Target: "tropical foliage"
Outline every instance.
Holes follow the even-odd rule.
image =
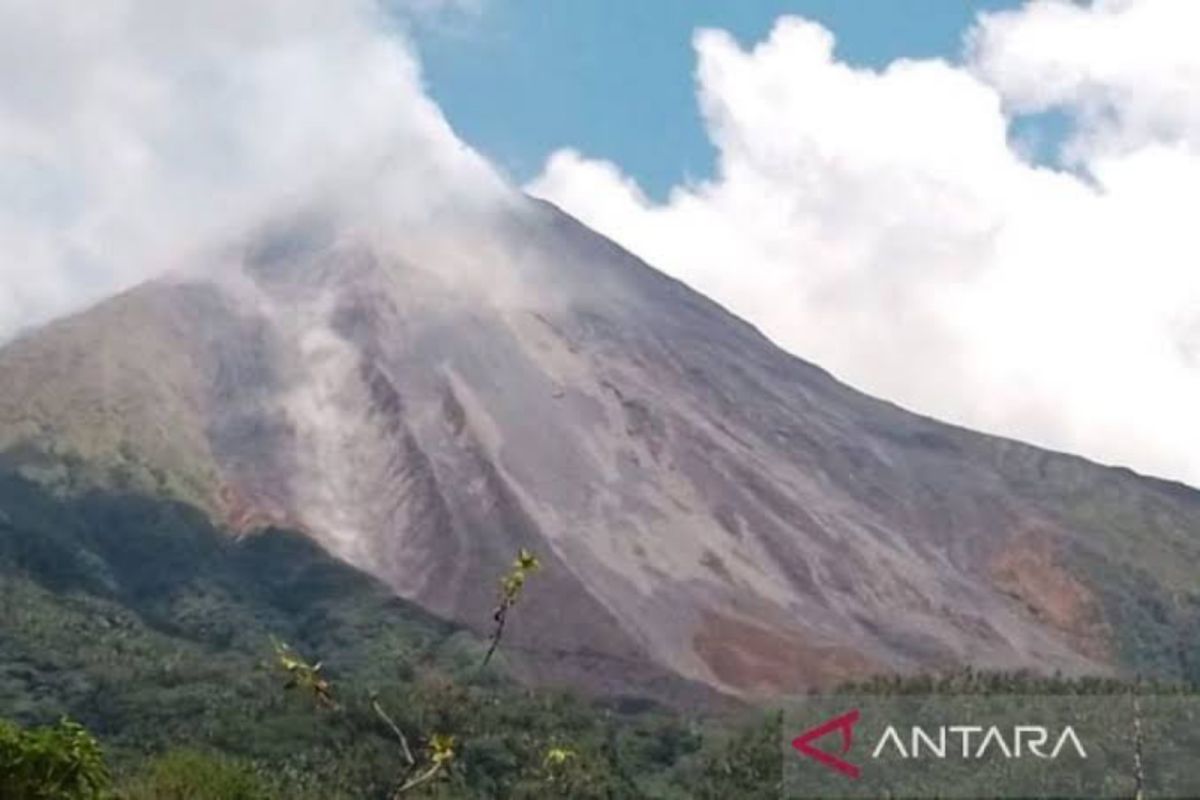
[[[383,587],[329,557],[301,536],[277,530],[235,541],[217,531],[197,509],[128,492],[57,493],[0,468],[0,717],[0,796],[7,800],[126,798],[130,800],[296,800],[413,797],[460,798],[773,798],[781,794],[781,716],[750,710],[735,718],[698,718],[660,708],[598,703],[560,692],[527,690],[505,678],[501,619],[490,640],[481,640],[391,596]],[[935,678],[881,679],[849,690],[882,692],[1109,692],[1119,685],[968,672]],[[521,589],[538,568],[533,553],[521,553],[500,586],[497,608],[510,625],[519,623]],[[490,649],[497,653],[489,669],[479,669]]]
[[[99,745],[81,725],[64,719],[54,725],[24,731],[0,719],[0,796],[6,800],[86,800],[103,797],[111,779]]]
[[[391,797],[407,769],[398,729],[418,766],[409,780],[437,765],[437,774],[406,797],[694,797],[707,760],[724,751],[726,722],[703,721],[649,706],[633,712],[559,692],[528,690],[504,678],[502,645],[489,668],[479,669],[491,642],[457,629],[390,595],[383,587],[327,556],[301,536],[277,530],[235,541],[211,527],[204,514],[188,506],[130,493],[55,494],[11,472],[0,471],[0,714],[28,732],[67,716],[78,720],[102,742],[117,788],[135,798],[284,797]],[[501,584],[498,602],[511,610],[537,566],[535,555],[522,552]],[[201,780],[224,787],[217,796],[188,786]]]

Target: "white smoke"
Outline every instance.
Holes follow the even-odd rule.
[[[336,206],[351,202],[399,218],[436,213],[451,189],[471,198],[500,191],[500,181],[485,162],[459,141],[423,90],[420,73],[396,14],[437,14],[451,0],[396,0],[390,14],[372,0],[281,0],[184,2],[180,0],[94,0],[56,9],[39,0],[0,0],[0,277],[0,338],[133,284],[187,259],[190,251],[243,231],[256,220],[317,199]]]
[[[940,417],[1200,485],[1200,226],[1194,220],[1200,196],[1200,4],[1189,0],[1098,0],[1089,5],[1049,0],[982,18],[967,37],[963,61],[900,60],[879,71],[854,68],[835,59],[831,33],[797,17],[781,19],[767,40],[747,51],[720,30],[696,34],[698,99],[720,160],[713,180],[675,187],[666,203],[652,203],[618,167],[565,150],[550,158],[542,175],[527,187],[754,322],[785,347],[826,366],[859,387]],[[1032,164],[1010,128],[1019,115],[1050,111],[1073,123],[1059,169]]]

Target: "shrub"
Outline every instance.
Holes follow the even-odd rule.
[[[269,800],[276,796],[271,786],[246,762],[218,755],[188,750],[178,750],[169,752],[152,760],[123,788],[122,797],[126,800]]]
[[[54,726],[23,730],[10,723],[0,721],[0,796],[6,800],[98,800],[105,797],[111,781],[99,744],[84,728],[76,723],[64,719]]]

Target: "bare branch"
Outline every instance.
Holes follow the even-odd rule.
[[[444,766],[444,762],[436,762],[425,772],[413,778],[397,788],[393,794],[393,798],[398,798],[415,788],[432,780],[440,773]]]
[[[395,735],[400,742],[404,756],[410,767],[415,766],[416,763],[410,749],[406,738],[399,727],[384,710],[377,700],[372,699],[372,705],[373,709],[378,716],[385,722]]]

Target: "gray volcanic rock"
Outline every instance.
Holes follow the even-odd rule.
[[[1200,665],[1200,493],[939,423],[851,390],[820,369],[781,351],[750,326],[546,204],[526,200],[516,208],[382,236],[311,215],[258,232],[247,247],[217,255],[205,271],[156,281],[16,342],[0,353],[0,447],[50,480],[62,479],[61,461],[97,480],[125,480],[194,499],[242,533],[273,523],[296,524],[328,550],[438,614],[486,631],[498,577],[521,545],[539,552],[545,565],[513,619],[504,651],[532,680],[573,682],[597,691],[695,699],[687,682],[752,696],[805,689],[880,672],[971,666],[1102,673],[1133,668],[1178,676]]]

